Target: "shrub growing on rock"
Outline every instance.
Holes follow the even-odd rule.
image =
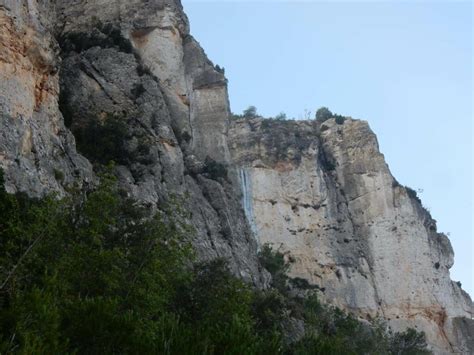
[[[283,112],[279,113],[276,117],[275,115],[275,120],[280,120],[278,121],[286,120],[287,118],[287,117],[286,113]]]
[[[249,106],[248,108],[243,111],[243,117],[246,118],[253,118],[257,117],[257,108],[254,106]]]
[[[340,125],[344,124],[344,122],[346,118],[344,116],[337,114],[332,113],[327,107],[322,107],[317,110],[316,115],[316,120],[321,123],[327,121],[328,119],[335,118],[335,122]]]
[[[322,107],[317,110],[316,115],[315,117],[317,121],[322,122],[323,122],[329,119],[333,116],[332,112],[326,107]]]
[[[413,189],[407,186],[405,186],[406,191],[409,197],[414,200],[421,204],[422,203],[420,198],[418,196],[417,192]]]
[[[94,163],[107,164],[111,161],[121,164],[125,164],[130,156],[125,146],[128,133],[128,127],[124,117],[110,114],[102,121],[97,118],[92,118],[88,120],[85,126],[72,128],[76,139],[78,150]]]
[[[0,330],[0,353],[18,354],[302,354],[426,354],[423,334],[412,330],[394,335],[361,323],[342,311],[321,304],[312,290],[307,298],[293,297],[286,291],[287,265],[281,253],[273,252],[268,245],[263,248],[259,258],[273,276],[276,289],[256,290],[233,275],[223,259],[193,264],[193,253],[186,239],[191,230],[180,221],[182,217],[179,206],[170,206],[155,215],[135,202],[122,196],[113,176],[107,173],[101,175],[101,185],[97,189],[62,200],[52,196],[34,200],[23,194],[7,194],[3,186],[3,176],[0,169],[0,251]],[[284,325],[292,319],[304,319],[306,332],[303,338],[286,338]]]
[[[341,125],[344,124],[345,120],[345,117],[341,115],[336,115],[334,116],[335,118],[336,125],[337,124]]]
[[[205,161],[205,165],[203,171],[204,174],[211,179],[216,180],[223,179],[227,179],[228,177],[228,173],[227,168],[224,164],[217,162],[213,159],[209,157],[207,157]]]

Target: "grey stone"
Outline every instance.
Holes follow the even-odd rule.
[[[472,316],[472,302],[469,296],[450,280],[449,269],[453,264],[453,251],[447,236],[436,231],[436,223],[417,199],[409,196],[406,189],[396,183],[378,147],[377,139],[366,122],[347,118],[341,126],[331,119],[320,125],[313,121],[273,121],[258,119],[233,121],[229,133],[229,144],[234,164],[244,172],[245,181],[241,185],[246,201],[246,213],[248,220],[252,221],[260,244],[269,243],[292,260],[290,271],[291,276],[305,279],[322,290],[321,298],[364,319],[384,318],[397,331],[412,327],[423,330],[433,351],[440,354],[472,352],[472,344],[466,334],[472,331],[464,325]]]
[[[91,1],[45,0],[1,0],[0,7],[0,165],[5,171],[8,192],[24,191],[35,197],[54,192],[65,196],[71,187],[85,189],[98,183],[92,164],[97,157],[91,149],[77,144],[72,132],[79,137],[83,127],[102,126],[110,119],[125,128],[114,145],[121,149],[114,168],[121,187],[132,197],[156,210],[177,200],[188,214],[182,217],[194,230],[190,237],[201,260],[225,257],[233,272],[258,287],[268,287],[270,276],[258,263],[258,247],[267,242],[285,254],[291,262],[290,274],[318,286],[322,300],[352,312],[361,319],[385,318],[395,331],[413,327],[425,331],[431,348],[437,354],[473,352],[472,301],[459,285],[450,280],[449,271],[455,259],[448,237],[436,231],[436,223],[416,198],[396,182],[379,150],[377,140],[366,122],[347,118],[341,125],[330,119],[322,124],[313,121],[229,120],[230,114],[226,78],[207,57],[200,45],[189,33],[189,23],[179,0],[95,0]],[[287,332],[293,341],[304,335],[304,323],[293,318],[287,325]],[[214,162],[226,173],[213,176],[206,170],[208,162]]]

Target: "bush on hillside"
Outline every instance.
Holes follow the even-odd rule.
[[[279,113],[279,114],[275,116],[275,120],[282,121],[282,120],[286,120],[287,118],[287,117],[286,113],[282,112]]]
[[[209,178],[215,180],[225,179],[225,181],[228,177],[228,171],[226,166],[222,163],[220,163],[209,157],[206,157],[204,165],[203,174],[204,174]]]
[[[316,115],[315,117],[317,121],[322,122],[323,122],[329,119],[333,116],[332,112],[326,107],[322,107],[317,110]]]
[[[246,118],[253,118],[257,117],[257,108],[254,106],[249,106],[248,108],[243,111],[243,117]]]
[[[103,121],[96,118],[91,118],[83,127],[74,127],[73,132],[76,139],[78,150],[86,157],[93,162],[104,165],[112,161],[121,164],[126,164],[130,156],[126,148],[125,144],[127,140],[128,133],[128,129],[126,121],[124,117],[112,115],[108,115]]]
[[[418,196],[417,192],[413,189],[407,186],[405,186],[406,191],[409,197],[414,200],[421,204],[422,202],[420,198]]]
[[[332,113],[327,107],[322,107],[317,110],[316,115],[315,117],[317,121],[321,122],[321,123],[326,121],[329,119],[334,118],[336,123],[340,125],[344,124],[346,118],[344,116],[337,114]]]
[[[3,186],[3,176],[0,171],[0,259],[0,353],[17,354],[253,354],[425,354],[423,335],[412,330],[392,335],[382,330],[364,325],[342,311],[320,304],[314,292],[308,298],[293,298],[286,293],[287,265],[282,255],[265,246],[259,258],[273,276],[276,289],[256,290],[233,275],[224,260],[219,259],[204,263],[193,263],[193,253],[187,241],[192,230],[180,221],[185,217],[179,205],[170,205],[157,215],[121,194],[114,177],[108,173],[102,174],[100,186],[95,190],[60,200],[53,196],[33,200],[23,194],[7,194]],[[283,322],[295,316],[304,317],[307,335],[289,346],[284,340]]]

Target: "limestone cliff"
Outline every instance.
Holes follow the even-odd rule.
[[[366,318],[385,317],[396,330],[412,325],[426,332],[431,345],[439,353],[467,353],[473,349],[472,303],[467,295],[448,277],[454,256],[447,237],[437,233],[435,223],[419,202],[393,179],[378,149],[376,139],[364,121],[346,120],[341,126],[330,120],[320,127],[314,122],[279,122],[259,119],[234,121],[229,132],[230,116],[226,77],[209,60],[198,43],[190,34],[188,21],[179,0],[104,0],[82,1],[58,0],[0,0],[0,165],[5,171],[9,192],[24,191],[36,197],[52,191],[63,195],[73,188],[88,188],[97,182],[94,168],[104,156],[106,147],[94,147],[100,158],[86,145],[88,129],[112,122],[119,135],[114,139],[115,171],[122,187],[129,195],[156,209],[177,196],[190,214],[188,222],[195,228],[193,242],[201,259],[220,257],[229,259],[233,271],[258,286],[266,286],[268,275],[259,265],[257,255],[258,245],[268,242],[286,253],[292,265],[291,273],[318,285],[326,300]]]
[[[229,164],[227,133],[229,110],[226,79],[207,58],[203,50],[189,33],[189,24],[179,1],[120,1],[116,0],[68,1],[3,0],[0,4],[1,33],[0,60],[0,97],[1,115],[0,164],[5,171],[9,191],[24,191],[36,195],[52,192],[64,193],[71,188],[91,185],[96,180],[91,163],[77,152],[73,133],[77,135],[92,122],[100,124],[112,117],[126,127],[121,137],[121,153],[115,169],[122,186],[132,196],[156,209],[177,195],[191,215],[188,221],[196,230],[194,244],[200,257],[204,259],[223,257],[229,259],[233,270],[247,280],[259,285],[266,282],[257,260],[257,247],[240,206],[239,184],[232,184],[232,175],[226,178],[216,177],[209,173],[209,165],[223,166]]]
[[[0,5],[0,160],[1,166],[5,168],[7,176],[7,189],[12,192],[16,190],[24,190],[35,196],[51,190],[63,192],[63,184],[86,183],[92,179],[92,170],[88,161],[76,153],[73,135],[66,128],[58,106],[60,57],[59,48],[50,29],[52,19],[48,15],[51,9],[48,2],[1,0]]]
[[[260,243],[268,243],[285,254],[291,264],[291,275],[303,278],[318,286],[326,300],[369,320],[379,317],[386,319],[393,328],[399,330],[408,326],[423,330],[436,353],[469,353],[472,349],[472,327],[468,337],[463,322],[472,322],[472,303],[468,295],[449,276],[449,270],[453,264],[453,251],[447,237],[436,231],[436,223],[413,192],[398,184],[391,174],[378,147],[377,140],[365,121],[345,119],[343,123],[331,119],[323,123],[303,121],[273,121],[254,119],[234,121],[229,135],[231,151],[235,164],[239,167],[246,214]]]

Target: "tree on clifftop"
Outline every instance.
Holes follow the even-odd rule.
[[[249,106],[248,108],[243,111],[243,116],[246,118],[253,118],[257,117],[257,108],[254,106]]]
[[[326,107],[322,107],[317,110],[316,115],[315,117],[317,121],[323,122],[333,117],[333,113]]]

